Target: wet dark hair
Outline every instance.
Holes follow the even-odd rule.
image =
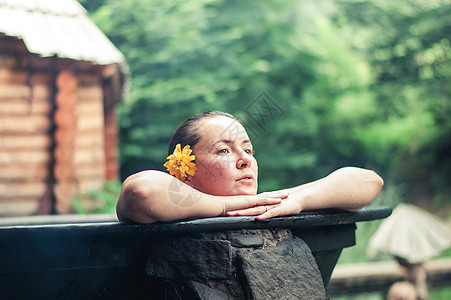
[[[169,143],[168,155],[172,154],[177,144],[181,144],[181,148],[186,147],[184,146],[189,145],[192,150],[196,144],[200,141],[201,136],[199,136],[198,131],[199,126],[198,125],[199,121],[209,118],[222,116],[230,118],[236,121],[236,118],[231,114],[219,111],[206,111],[191,117],[186,120],[177,128],[173,134]]]

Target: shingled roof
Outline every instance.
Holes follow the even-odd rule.
[[[99,65],[120,64],[126,63],[124,57],[110,41],[89,18],[85,9],[75,0],[0,0],[0,34],[18,38],[23,40],[29,52],[45,57],[57,56],[58,57],[91,62]]]

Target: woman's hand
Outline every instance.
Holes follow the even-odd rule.
[[[280,203],[268,205],[263,205],[241,209],[231,210],[226,214],[230,216],[251,215],[257,215],[258,221],[277,216],[291,215],[306,211],[331,208],[352,211],[356,211],[362,208],[371,202],[377,195],[380,191],[383,185],[383,179],[374,172],[370,170],[352,167],[345,167],[338,170],[319,180],[285,190],[289,192],[290,196],[283,199]]]
[[[273,196],[271,197],[281,196],[281,200],[277,203],[264,203],[251,207],[242,209],[230,210],[227,213],[228,216],[249,216],[258,215],[257,218],[258,220],[262,220],[277,216],[297,214],[302,210],[299,201],[294,201],[288,197],[289,193],[286,191],[279,191],[275,192],[265,192],[256,196],[264,197]]]
[[[267,192],[263,193],[253,196],[238,196],[226,197],[224,200],[224,206],[223,215],[227,214],[228,216],[247,215],[254,215],[266,212],[265,207],[271,207],[276,206],[282,203],[282,200],[287,198],[289,194],[287,191],[277,191],[273,192]]]
[[[289,200],[291,199],[286,199],[279,204],[277,205],[272,205],[268,207],[267,206],[267,211],[257,216],[257,220],[263,220],[274,217],[279,216],[294,215],[300,213],[302,210],[301,206],[299,201]]]

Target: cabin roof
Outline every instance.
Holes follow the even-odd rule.
[[[125,64],[125,58],[111,42],[89,18],[85,9],[75,0],[0,0],[0,33],[23,40],[29,52],[45,57],[57,56],[58,57],[91,62],[98,65]]]

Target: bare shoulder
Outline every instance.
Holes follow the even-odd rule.
[[[167,177],[170,176],[170,175],[161,171],[155,170],[147,170],[139,172],[138,172],[127,177],[123,184],[123,186],[138,181],[146,181],[150,180],[151,181],[155,181],[161,178]]]
[[[116,207],[117,216],[120,221],[126,221],[131,219],[135,221],[139,220],[143,218],[149,201],[158,188],[162,187],[162,181],[167,180],[170,175],[156,170],[146,170],[130,175],[123,183]],[[148,223],[153,221],[146,218],[146,222]]]

